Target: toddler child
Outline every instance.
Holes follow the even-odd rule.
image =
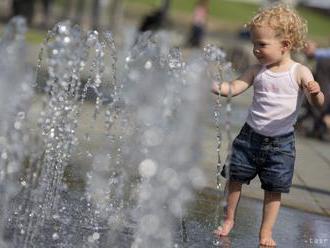
[[[260,177],[261,187],[264,191],[263,216],[259,234],[259,243],[263,246],[277,246],[272,237],[272,230],[279,211],[281,200],[281,193],[288,193],[292,182],[295,157],[295,149],[294,126],[302,99],[305,94],[310,103],[315,106],[321,108],[324,102],[324,96],[320,89],[319,84],[315,82],[311,71],[305,66],[294,61],[291,57],[291,52],[303,47],[305,35],[307,31],[306,22],[292,9],[284,5],[276,5],[260,10],[248,25],[253,45],[253,53],[259,63],[252,66],[237,79],[231,82],[213,83],[212,91],[223,96],[228,96],[229,92],[234,96],[241,94],[252,85],[254,90],[253,101],[249,109],[247,120],[237,137],[233,140],[232,153],[228,164],[225,164],[221,174],[229,179],[226,186],[228,192],[224,223],[214,231],[216,235],[227,236],[234,226],[235,212],[241,193],[242,184],[248,184],[256,175]],[[225,175],[228,170],[230,175]],[[229,165],[229,170],[225,169]]]

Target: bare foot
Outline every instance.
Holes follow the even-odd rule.
[[[214,229],[214,234],[218,235],[219,236],[227,236],[230,232],[234,225],[234,221],[228,220],[227,220],[222,224],[224,225],[220,226],[215,230]]]
[[[272,233],[270,232],[262,232],[260,235],[260,242],[259,240],[260,247],[276,247],[276,243],[272,238]]]

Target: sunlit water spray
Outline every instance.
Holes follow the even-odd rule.
[[[227,202],[227,189],[223,182],[221,174],[223,164],[225,163],[228,164],[231,156],[232,151],[231,146],[232,139],[231,128],[231,102],[232,94],[230,89],[229,93],[226,99],[225,104],[225,108],[223,111],[223,101],[220,93],[217,98],[215,107],[214,112],[214,118],[217,130],[217,149],[216,147],[217,155],[216,176],[216,180],[217,184],[216,187],[219,193],[224,193],[224,197],[220,197],[220,201],[216,208],[215,216],[215,220],[214,224],[215,228],[222,224],[223,219],[226,212]],[[219,48],[213,45],[209,45],[204,48],[205,57],[213,65],[209,73],[212,79],[219,83],[219,89],[222,82],[226,81],[230,84],[233,76],[232,73],[233,70],[230,62],[226,61],[226,53]],[[221,156],[221,151],[223,140],[223,131],[226,131],[228,146],[226,150],[227,154],[225,155],[227,156],[224,162]],[[213,244],[217,246],[222,245],[221,241],[215,238]],[[226,175],[229,176],[229,171],[230,167],[226,165]],[[225,183],[226,184],[229,178],[226,178]]]
[[[24,19],[18,17],[11,20],[5,29],[0,42],[0,72],[1,111],[0,130],[0,152],[1,156],[0,161],[0,231],[3,235],[5,226],[10,214],[10,210],[9,203],[12,197],[18,193],[20,189],[26,187],[30,178],[23,176],[25,172],[29,171],[30,164],[35,162],[36,147],[38,142],[31,144],[32,139],[25,123],[26,115],[33,93],[32,86],[33,78],[32,71],[26,64],[26,56],[25,39],[26,25]],[[0,241],[1,248],[6,245]]]
[[[59,23],[48,33],[37,66],[38,72],[44,65],[48,75],[44,89],[43,104],[36,132],[32,133],[26,127],[26,116],[31,105],[29,101],[33,96],[32,86],[34,85],[32,73],[23,70],[25,64],[20,58],[24,44],[24,25],[19,18],[8,25],[9,31],[2,37],[1,54],[13,51],[7,58],[18,61],[15,65],[23,63],[19,70],[1,63],[8,76],[4,79],[7,86],[11,80],[22,83],[23,96],[17,91],[12,91],[11,99],[18,102],[8,105],[13,119],[5,117],[1,123],[2,148],[1,173],[1,188],[5,201],[1,201],[1,219],[2,233],[6,233],[4,247],[118,247],[162,247],[178,247],[187,241],[184,221],[186,204],[193,199],[193,190],[203,188],[206,181],[200,168],[201,122],[205,99],[209,93],[205,75],[210,62],[224,65],[224,59],[217,49],[206,50],[206,57],[200,56],[192,61],[185,62],[179,49],[169,47],[162,37],[167,35],[143,34],[131,48],[119,51],[115,44],[111,33],[85,32],[67,22]],[[222,138],[218,134],[218,149]],[[228,122],[225,129],[230,130]]]

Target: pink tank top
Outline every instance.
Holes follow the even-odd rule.
[[[203,6],[197,6],[195,9],[193,17],[193,23],[197,25],[202,25],[202,26],[206,23],[207,15],[207,9]]]
[[[254,90],[253,101],[250,107],[247,119],[247,123],[258,133],[263,135],[272,137],[289,133],[294,130],[294,124],[296,123],[297,117],[303,98],[303,91],[299,86],[295,78],[295,70],[299,63],[294,63],[288,71],[276,73],[269,70],[264,65],[255,78],[253,84]]]

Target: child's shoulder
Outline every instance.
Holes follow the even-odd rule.
[[[305,65],[297,61],[291,59],[291,60],[288,64],[284,65],[288,67],[288,70],[292,70],[292,69],[297,72],[306,71],[306,70],[309,71],[311,70]]]
[[[296,70],[298,73],[311,72],[310,68],[303,64],[296,62],[297,66],[297,69]]]
[[[313,75],[310,69],[310,68],[303,64],[299,63],[298,62],[296,68],[295,72],[297,81],[299,85],[299,86],[303,86],[301,85],[304,84],[310,81],[312,81],[314,80]]]

